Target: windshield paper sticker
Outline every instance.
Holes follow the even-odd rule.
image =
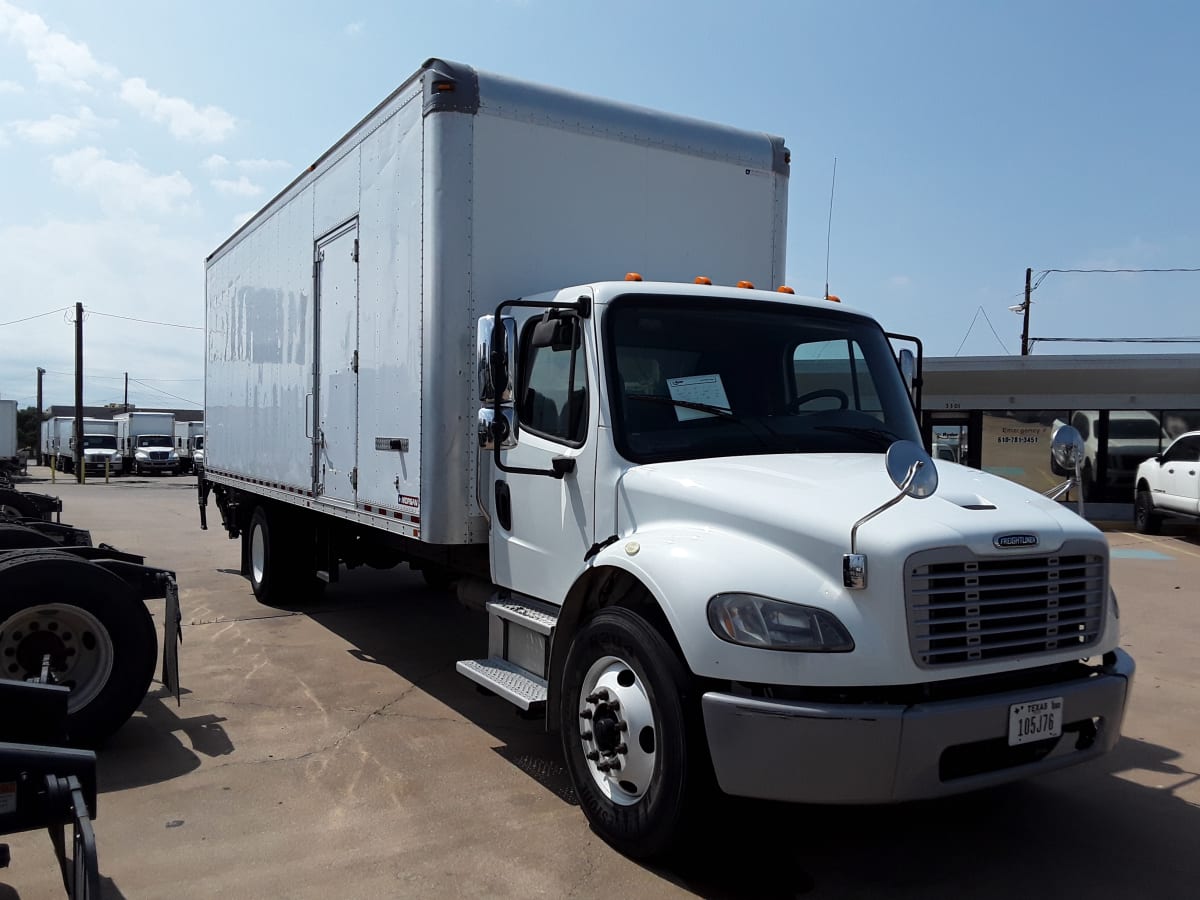
[[[710,405],[726,410],[730,408],[720,375],[714,374],[692,376],[669,379],[667,383],[671,398],[680,401]],[[714,416],[714,413],[677,406],[675,410],[678,421],[683,421]]]

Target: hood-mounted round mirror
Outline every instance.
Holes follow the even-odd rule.
[[[1074,472],[1076,467],[1083,460],[1085,449],[1085,444],[1079,431],[1071,425],[1062,425],[1054,434],[1051,445],[1051,455],[1056,464],[1062,469],[1068,472]]]
[[[903,440],[893,443],[887,451],[885,461],[887,472],[892,481],[905,495],[918,499],[924,499],[934,494],[938,485],[938,474],[931,457],[920,445],[912,441]]]

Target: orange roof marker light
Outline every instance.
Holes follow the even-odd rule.
[[[633,272],[628,272],[624,277],[625,281],[639,282],[643,281],[643,277],[639,273]]]
[[[713,284],[712,280],[708,277],[704,276],[698,276],[694,279],[694,283],[698,285],[707,285],[711,286]]]
[[[781,293],[794,295],[795,291],[790,286],[782,285],[777,288],[777,292]]]
[[[754,285],[752,282],[745,280],[738,281],[736,286],[739,288],[750,289],[754,289]]]
[[[837,303],[841,302],[840,298],[836,295],[831,294],[827,294],[826,299],[831,302]]]

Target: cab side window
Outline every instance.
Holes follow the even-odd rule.
[[[578,319],[564,323],[562,341],[550,346],[533,347],[531,337],[539,320],[535,318],[524,328],[522,345],[525,349],[522,381],[517,410],[519,427],[535,434],[573,446],[581,446],[586,436],[588,401],[587,366]]]
[[[1200,461],[1200,438],[1186,438],[1176,442],[1163,457],[1164,462],[1185,462]]]

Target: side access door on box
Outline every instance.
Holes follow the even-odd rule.
[[[316,241],[314,257],[316,316],[313,386],[313,491],[315,496],[354,505],[357,497],[359,325],[358,278],[358,236],[357,219],[336,228]]]

